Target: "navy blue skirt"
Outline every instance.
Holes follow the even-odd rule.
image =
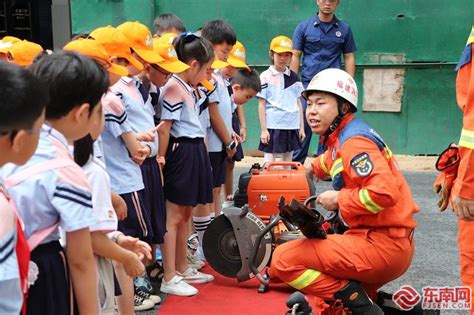
[[[126,203],[127,207],[127,219],[118,222],[118,230],[124,233],[125,235],[139,238],[139,239],[148,243],[152,243],[153,231],[151,224],[150,212],[147,208],[147,205],[144,201],[144,189],[139,191],[120,195]]]
[[[195,207],[198,204],[204,204],[211,203],[213,199],[212,191],[213,183],[210,163],[208,154],[204,143],[203,138],[172,138],[171,136],[166,155],[166,163],[163,170],[164,182],[164,191],[166,200],[179,205]]]
[[[261,141],[258,149],[266,153],[284,153],[296,150],[301,148],[301,144],[299,140],[299,130],[288,130],[272,129],[268,129],[270,135],[270,139],[268,144],[264,145]]]
[[[235,133],[236,132],[239,136],[240,134],[240,125],[237,114],[235,111],[232,116],[232,127]],[[233,161],[240,161],[244,158],[244,154],[243,149],[241,144],[239,143],[236,148],[236,152],[235,154],[232,158]]]
[[[31,252],[31,259],[38,267],[39,272],[38,277],[34,284],[30,286],[27,301],[27,314],[38,315],[48,314],[55,315],[63,315],[72,314],[79,314],[72,291],[67,264],[66,255],[64,250],[58,241],[54,241],[40,245]]]
[[[226,164],[227,166],[226,159],[226,151],[223,151],[219,152],[209,152],[209,158],[212,172],[213,182],[213,187],[215,188],[219,187],[225,182],[226,170]]]
[[[144,184],[144,200],[145,208],[150,212],[149,216],[151,221],[150,223],[152,231],[151,240],[153,244],[162,244],[164,241],[164,235],[166,231],[166,214],[164,194],[161,180],[161,176],[158,164],[155,157],[146,158],[141,166],[141,170]]]

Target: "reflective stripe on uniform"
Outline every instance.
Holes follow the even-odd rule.
[[[335,176],[343,171],[343,167],[342,158],[338,158],[340,159],[335,160],[332,167],[331,168],[330,172],[331,178],[334,178]]]
[[[471,131],[466,129],[462,129],[461,136],[459,142],[459,146],[466,147],[464,148],[474,149],[474,131]]]
[[[474,25],[473,25],[470,35],[468,38],[467,44],[474,43]]]
[[[319,157],[320,161],[320,165],[322,169],[326,174],[330,175],[330,173],[327,167],[324,162],[324,158],[325,158],[324,154],[321,154]]]
[[[392,152],[387,145],[385,148],[385,152],[387,160],[391,159],[393,157],[393,153]]]
[[[375,214],[376,214],[383,210],[383,208],[372,200],[367,189],[360,189],[359,192],[359,199],[366,209]]]
[[[292,281],[287,284],[296,289],[301,290],[313,283],[319,276],[321,272],[315,270],[309,269],[305,271],[299,277]]]

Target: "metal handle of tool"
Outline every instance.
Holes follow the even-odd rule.
[[[259,246],[260,246],[261,241],[265,234],[271,231],[279,222],[281,218],[279,215],[276,215],[269,223],[260,233],[256,238],[254,247],[251,253],[250,252],[249,263],[249,267],[252,272],[263,285],[268,286],[269,284],[269,279],[264,278],[264,276],[259,272],[255,263],[256,258]]]

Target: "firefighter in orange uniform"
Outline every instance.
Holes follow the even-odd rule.
[[[330,211],[339,209],[339,214],[349,227],[346,233],[329,235],[327,239],[302,239],[289,242],[277,247],[273,255],[270,271],[270,275],[311,296],[328,301],[339,299],[355,314],[383,314],[381,310],[369,297],[375,298],[377,288],[399,277],[410,267],[414,251],[413,233],[416,223],[413,216],[419,209],[391,151],[379,135],[354,114],[357,110],[357,86],[350,75],[339,69],[328,69],[316,74],[302,95],[308,102],[306,117],[313,133],[322,136],[322,153],[314,160],[312,167],[316,176],[321,179],[331,178],[334,189],[321,193],[317,200],[318,204]]]
[[[451,202],[455,212],[458,217],[459,233],[458,243],[460,255],[461,275],[463,285],[470,286],[474,294],[474,221],[474,189],[474,71],[473,66],[474,44],[474,24],[468,40],[466,48],[457,68],[458,72],[456,83],[456,95],[458,104],[463,113],[463,126],[458,148],[460,157],[460,163],[451,193]],[[470,314],[474,314],[473,308]]]

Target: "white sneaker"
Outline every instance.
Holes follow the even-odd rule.
[[[161,285],[160,291],[164,293],[166,293],[181,296],[192,296],[197,294],[198,293],[198,289],[194,287],[183,281],[183,277],[179,276],[180,275],[176,275],[168,282],[163,279]]]
[[[206,283],[210,282],[214,280],[214,276],[200,272],[193,268],[189,267],[188,268],[184,273],[180,273],[178,272],[177,274],[183,277],[183,281],[187,282],[188,283]]]
[[[190,252],[188,250],[187,258],[188,266],[193,268],[199,270],[205,266],[205,262],[201,260],[200,260],[196,257]]]

